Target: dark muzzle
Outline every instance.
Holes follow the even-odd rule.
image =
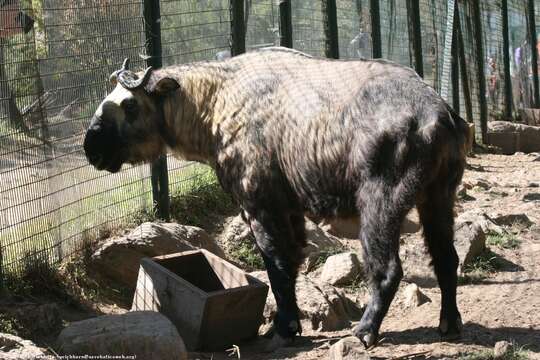
[[[90,164],[99,170],[106,170],[111,172],[115,172],[119,171],[123,163],[121,153],[121,142],[115,126],[107,125],[100,118],[94,118],[86,133],[84,141],[84,146],[85,154]]]
[[[16,21],[17,25],[21,27],[23,29],[24,33],[27,33],[32,30],[34,22],[34,19],[22,11],[21,11],[17,14]]]

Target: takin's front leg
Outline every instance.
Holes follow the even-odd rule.
[[[288,215],[283,212],[274,213],[264,210],[259,210],[254,214],[248,214],[247,218],[263,258],[277,306],[277,312],[273,321],[273,338],[267,349],[271,351],[291,343],[297,333],[301,332],[298,307],[296,300],[295,288],[298,269],[303,259],[302,246],[305,242],[304,221],[303,216],[295,215]]]

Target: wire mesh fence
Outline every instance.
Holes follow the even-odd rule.
[[[142,210],[153,208],[149,166],[126,167],[119,174],[107,175],[88,167],[82,147],[84,133],[97,106],[112,86],[107,82],[108,74],[119,68],[124,58],[131,58],[133,68],[144,68],[148,57],[144,18],[144,0],[0,0],[0,270],[14,274],[22,272],[26,258],[38,256],[50,263],[56,262],[79,250],[89,241],[108,229],[135,221]],[[480,23],[483,53],[479,55],[473,9],[468,1],[455,1],[460,16],[452,22],[450,0],[417,0],[420,11],[421,54],[425,81],[438,91],[446,93],[448,102],[453,104],[454,87],[459,87],[459,105],[461,114],[470,120],[480,118],[482,97],[486,100],[490,119],[502,119],[505,107],[504,85],[511,82],[514,115],[517,109],[533,106],[532,44],[539,44],[529,27],[528,0],[508,0],[508,50],[503,45],[502,0],[480,1]],[[228,58],[231,54],[231,0],[161,0],[160,26],[163,65]],[[371,58],[374,50],[372,0],[336,0],[340,58]],[[411,23],[411,0],[378,0],[382,56],[406,66],[414,66],[414,48]],[[281,26],[278,0],[245,0],[243,24],[247,51],[279,44]],[[322,1],[292,1],[293,47],[316,56],[325,56],[325,20]],[[168,158],[169,186],[181,193],[185,184],[198,175],[199,170],[190,163]],[[449,77],[449,50],[455,37],[454,53],[460,55],[458,72]],[[504,52],[510,56],[510,80],[504,77]],[[479,77],[484,77],[487,88],[483,92],[479,86]],[[540,4],[535,9],[537,27],[540,23]],[[472,116],[466,116],[471,103]]]

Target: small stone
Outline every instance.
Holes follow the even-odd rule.
[[[497,341],[494,347],[493,358],[496,359],[501,359],[507,354],[511,347],[511,343],[507,341]]]
[[[350,336],[340,340],[336,343],[331,346],[328,353],[328,360],[369,360],[370,358],[361,341],[357,337],[353,336]]]
[[[421,291],[417,285],[411,282],[404,290],[404,302],[406,307],[411,308],[418,307],[428,302],[431,302],[431,299]]]
[[[323,267],[320,277],[321,282],[333,285],[347,285],[353,282],[361,273],[361,267],[360,262],[356,254],[351,252],[344,253],[331,256],[327,259]]]
[[[483,190],[487,190],[491,188],[494,185],[486,181],[482,180],[477,180],[475,186],[476,186],[483,189]]]
[[[519,214],[511,214],[501,215],[493,218],[494,222],[500,225],[511,226],[516,225],[520,225],[526,228],[530,227],[534,224],[526,214],[522,213],[517,213]]]
[[[522,200],[526,202],[531,201],[540,201],[540,193],[528,193],[523,196]]]
[[[461,222],[457,221],[455,227],[455,240],[454,244],[460,260],[460,269],[463,270],[464,266],[469,264],[485,250],[485,245],[486,237],[481,225],[479,222],[468,222],[470,221]]]
[[[529,182],[528,185],[528,187],[535,188],[536,188],[540,187],[540,184],[535,182]]]

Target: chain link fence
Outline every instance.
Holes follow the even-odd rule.
[[[49,263],[54,263],[81,249],[90,240],[105,234],[112,227],[137,222],[141,210],[153,208],[149,166],[126,167],[118,174],[110,175],[96,171],[87,164],[82,147],[84,133],[97,106],[111,87],[107,80],[109,74],[119,68],[124,58],[130,57],[134,68],[145,68],[148,55],[144,18],[145,0],[0,0],[0,268],[5,273],[17,274],[24,271],[25,261],[36,256]],[[488,0],[479,2],[480,18],[469,1],[432,0],[335,0],[335,13],[338,26],[337,43],[340,57],[346,59],[371,58],[375,48],[380,49],[383,57],[407,66],[418,67],[415,63],[420,56],[425,81],[443,94],[470,121],[480,122],[485,100],[489,119],[502,119],[508,106],[517,114],[517,109],[535,106],[531,51],[538,40],[530,27],[531,0]],[[163,65],[205,60],[225,59],[231,55],[231,24],[236,20],[244,24],[246,51],[280,44],[280,0],[241,0],[244,16],[241,20],[232,18],[231,5],[239,0],[160,0],[160,18]],[[332,2],[299,0],[291,2],[292,36],[294,48],[316,56],[324,56],[329,34],[323,11]],[[168,158],[169,186],[181,192],[184,184],[198,173],[192,164]],[[508,10],[508,49],[504,46],[502,9],[505,2]],[[504,92],[506,84],[511,84],[512,103],[508,104]],[[509,78],[505,77],[505,51],[509,56]],[[540,5],[535,3],[536,25],[540,24]],[[416,21],[413,9],[415,1],[419,11]],[[450,72],[451,52],[456,57]],[[416,24],[421,38],[414,38]],[[485,90],[481,88],[479,79],[485,80]],[[380,40],[373,36],[379,30]]]

